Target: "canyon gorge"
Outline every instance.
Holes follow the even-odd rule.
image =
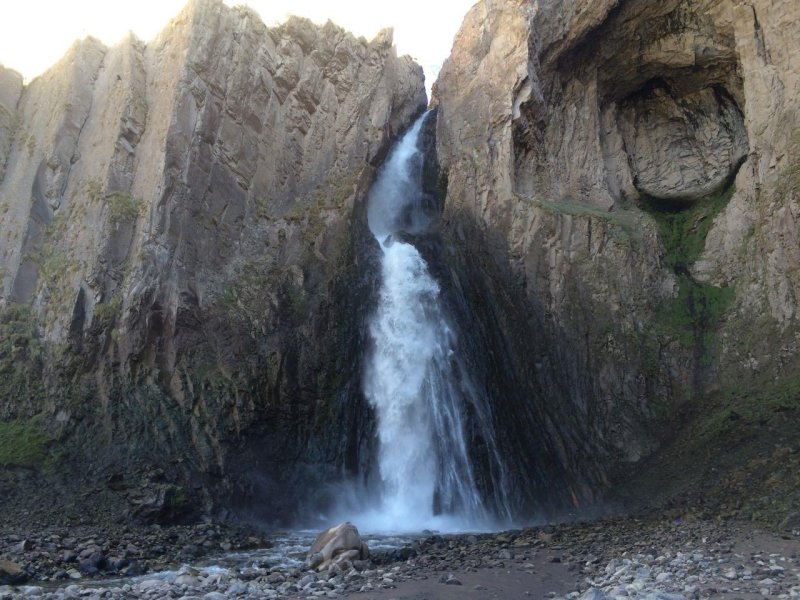
[[[409,438],[385,428],[381,392],[394,384],[375,375],[414,357],[425,380],[408,397],[453,398],[451,408],[419,417],[433,450],[424,497],[436,508],[521,524],[623,512],[655,504],[701,501],[726,514],[776,526],[800,508],[800,239],[800,6],[793,0],[479,0],[466,16],[428,101],[422,67],[394,50],[391,29],[369,40],[297,17],[267,28],[253,10],[212,0],[193,0],[158,36],[146,43],[131,36],[111,48],[87,37],[47,72],[27,84],[11,69],[0,68],[0,480],[9,520],[23,504],[33,519],[82,518],[168,524],[211,520],[294,525],[331,513],[347,492],[370,496],[386,484],[387,455]],[[376,226],[371,195],[387,193],[380,178],[414,126],[405,159],[414,167],[416,206],[401,225]],[[380,336],[402,318],[431,325],[413,336],[440,340],[429,358]],[[383,304],[401,265],[423,286],[391,304]],[[399,314],[420,303],[423,317]]]

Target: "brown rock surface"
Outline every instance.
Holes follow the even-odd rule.
[[[480,327],[516,332],[500,340],[520,376],[519,386],[529,386],[528,400],[519,400],[544,430],[558,462],[578,479],[603,481],[609,466],[646,457],[664,438],[680,405],[694,410],[691,400],[712,393],[739,393],[771,381],[784,381],[798,363],[796,307],[799,251],[796,218],[800,187],[797,162],[800,71],[796,60],[800,27],[800,7],[791,1],[713,2],[622,0],[587,2],[579,0],[479,1],[468,14],[433,90],[439,106],[437,150],[447,184],[443,229],[455,248],[453,261],[459,285],[479,288],[469,300],[475,311],[487,303],[496,313]],[[602,455],[603,468],[590,467]]]
[[[20,565],[9,560],[4,559],[0,559],[0,584],[17,584],[25,581],[28,577],[27,575]]]
[[[296,17],[270,30],[250,8],[228,8],[220,0],[193,0],[158,37],[148,43],[129,37],[110,49],[90,38],[75,44],[61,62],[22,89],[15,73],[0,70],[0,134],[15,109],[19,122],[10,151],[0,135],[0,163],[7,162],[0,186],[0,296],[2,304],[32,306],[9,314],[10,328],[35,323],[33,337],[44,345],[44,370],[34,355],[5,390],[16,397],[0,408],[0,417],[25,419],[38,414],[47,435],[58,436],[67,456],[89,451],[91,466],[80,469],[96,475],[116,463],[124,469],[153,462],[167,467],[167,480],[185,479],[193,472],[195,492],[211,487],[244,502],[243,490],[287,475],[283,462],[296,460],[323,418],[339,412],[358,391],[356,360],[336,353],[359,330],[351,300],[361,294],[354,262],[362,240],[351,224],[373,172],[392,139],[426,105],[422,69],[409,58],[396,56],[389,29],[368,43],[327,22],[323,27]],[[334,428],[319,433],[297,477],[309,477],[317,462],[334,464],[357,459]],[[47,394],[34,393],[28,374],[47,383]],[[342,428],[358,428],[359,415],[342,420]],[[251,438],[266,440],[266,449],[252,449]],[[241,483],[258,470],[258,483]]]
[[[17,106],[22,90],[22,76],[16,72],[0,65],[0,182],[3,178],[5,173],[5,166],[11,146],[19,125],[19,118],[17,114]]]
[[[362,540],[357,528],[351,522],[343,522],[320,533],[313,542],[309,550],[306,561],[308,567],[321,571],[330,566],[346,560],[365,560],[369,558],[369,550],[367,544]]]

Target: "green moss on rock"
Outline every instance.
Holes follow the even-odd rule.
[[[44,393],[41,375],[44,350],[31,309],[23,305],[11,304],[5,308],[0,316],[0,399],[14,399],[16,405],[20,405],[25,401],[30,402],[41,397]],[[0,417],[11,406],[7,404],[0,407]]]
[[[141,202],[125,192],[116,192],[108,195],[106,199],[109,209],[109,222],[113,225],[117,225],[121,223],[134,220],[138,216],[140,208]]]
[[[641,498],[647,503],[668,501],[672,505],[691,507],[702,515],[724,518],[747,519],[772,527],[778,527],[788,514],[795,511],[800,504],[800,440],[796,424],[800,418],[800,376],[774,382],[732,382],[724,389],[705,396],[685,416],[668,437],[665,446],[638,468],[638,474],[633,477],[626,475],[620,482],[622,496],[629,501]],[[658,490],[657,498],[648,495],[653,488]]]
[[[796,130],[791,135],[788,141],[786,155],[788,160],[778,179],[775,190],[775,195],[779,201],[786,201],[794,195],[800,195],[800,130]]]
[[[700,256],[704,248],[706,238],[714,219],[729,201],[736,188],[732,185],[719,192],[698,200],[691,208],[677,211],[673,205],[651,198],[643,198],[643,208],[653,216],[658,226],[665,253],[663,257],[664,264],[676,272],[685,272]]]
[[[717,328],[726,311],[731,305],[735,297],[735,290],[731,287],[719,287],[704,283],[699,283],[682,274],[678,279],[678,292],[677,296],[662,303],[656,314],[656,323],[664,332],[677,338],[682,345],[689,346],[698,342],[706,346],[712,342],[711,332]]]
[[[615,235],[618,241],[641,242],[641,235],[637,222],[639,215],[634,211],[623,209],[609,211],[595,206],[565,198],[558,201],[553,201],[519,195],[516,194],[517,200],[533,204],[550,213],[561,214],[590,219],[598,219],[608,224],[610,234]]]
[[[695,281],[688,270],[698,259],[704,250],[706,238],[715,218],[732,197],[735,187],[731,185],[724,189],[699,200],[689,209],[677,210],[674,205],[651,198],[643,198],[643,208],[652,215],[657,224],[664,249],[663,264],[675,273],[678,279],[678,292],[676,296],[662,303],[656,312],[656,325],[665,333],[674,337],[684,346],[696,348],[701,362],[707,364],[710,360],[710,352],[719,323],[735,298],[735,290],[731,287],[721,287]]]
[[[105,329],[114,323],[122,307],[122,300],[119,295],[115,295],[104,302],[96,305],[94,311],[94,315],[95,323],[99,324],[101,328]]]
[[[46,456],[46,447],[49,441],[48,436],[41,431],[34,420],[27,421],[15,420],[16,421],[0,422],[0,466],[15,466],[34,467],[43,463]]]

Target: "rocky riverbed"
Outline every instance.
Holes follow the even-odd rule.
[[[399,599],[466,598],[555,598],[589,600],[620,599],[665,600],[781,598],[800,598],[800,531],[787,531],[779,535],[762,531],[747,523],[665,517],[642,520],[627,518],[580,524],[566,524],[488,534],[438,535],[430,532],[381,545],[374,542],[370,560],[345,562],[319,573],[303,567],[301,548],[268,548],[283,538],[271,538],[250,530],[214,525],[112,531],[87,528],[66,532],[52,530],[22,538],[17,534],[3,534],[0,575],[8,580],[14,564],[22,571],[18,584],[0,586],[0,600],[29,597],[53,598],[171,598],[215,600],[226,598],[395,598]]]

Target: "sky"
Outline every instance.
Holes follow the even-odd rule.
[[[18,70],[27,82],[43,72],[60,58],[75,40],[91,35],[110,45],[116,44],[129,30],[145,41],[152,39],[185,4],[187,0],[0,0],[0,64]],[[247,4],[258,11],[268,25],[282,22],[289,13],[305,16],[320,24],[329,19],[357,35],[371,39],[382,27],[393,26],[395,33],[394,40],[399,54],[410,54],[425,68],[427,85],[429,89],[443,61],[449,54],[453,39],[467,11],[477,0],[404,0],[389,2],[374,0],[225,0],[227,4]]]

